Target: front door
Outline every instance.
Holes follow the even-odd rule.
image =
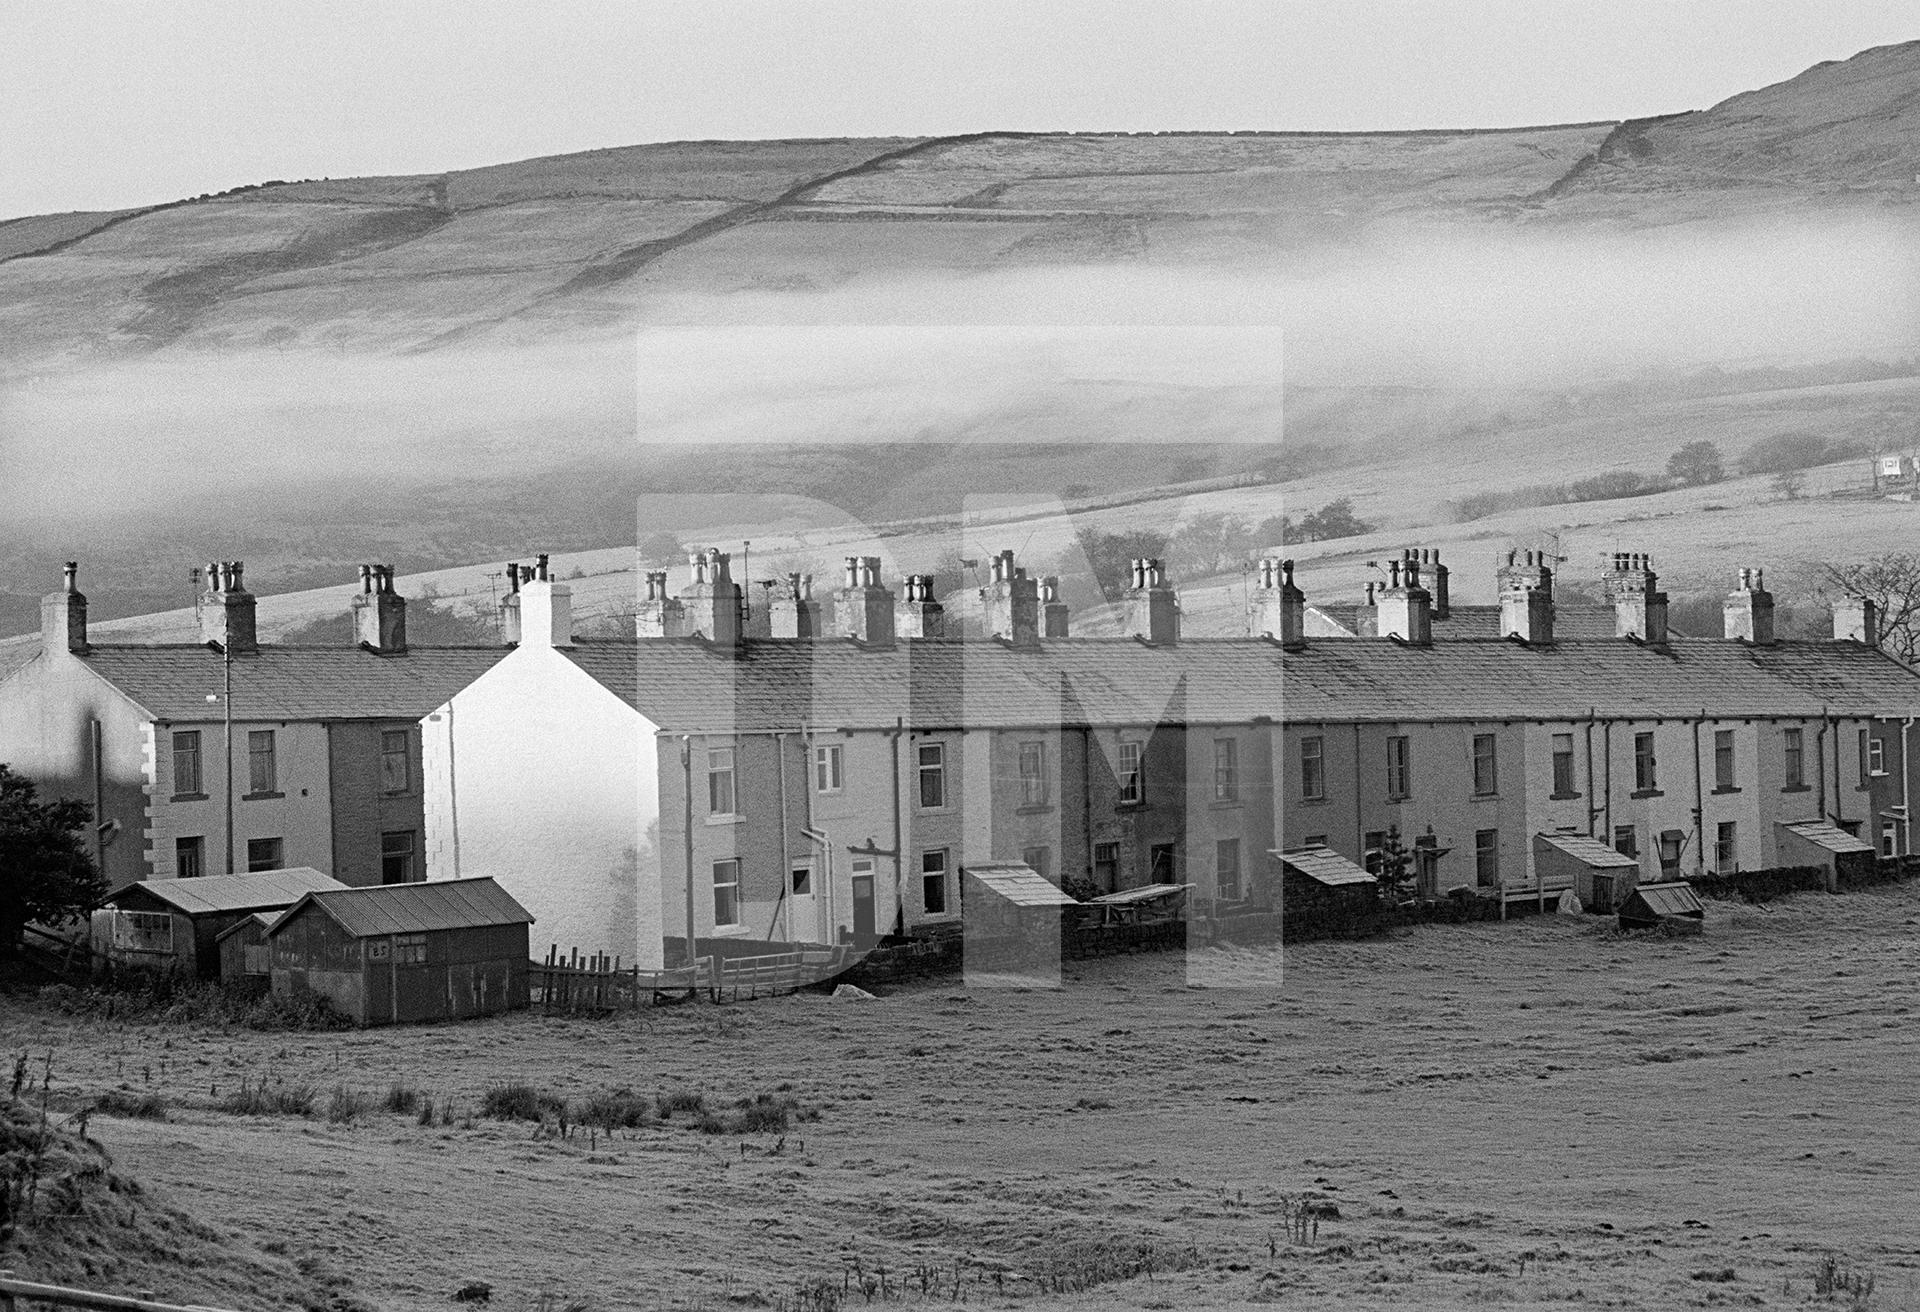
[[[851,878],[852,930],[854,943],[860,947],[871,947],[876,941],[875,884],[871,861],[855,861]]]
[[[1416,883],[1416,897],[1424,902],[1438,899],[1438,864],[1439,854],[1432,839],[1424,838],[1417,840],[1414,852]]]
[[[818,943],[826,942],[819,924],[819,905],[814,886],[814,873],[810,863],[795,863],[790,870],[784,931],[788,941]]]

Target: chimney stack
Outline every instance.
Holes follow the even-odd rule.
[[[1667,619],[1668,595],[1657,589],[1657,577],[1651,568],[1651,556],[1641,553],[1616,552],[1612,554],[1609,568],[1603,576],[1603,585],[1615,608],[1617,637],[1637,639],[1651,645],[1664,645],[1668,637]]]
[[[77,590],[78,562],[66,562],[63,572],[62,589],[42,598],[42,644],[45,651],[59,650],[77,654],[85,653],[88,648],[87,625],[87,598]]]
[[[1250,636],[1274,639],[1289,647],[1304,645],[1304,594],[1293,584],[1293,561],[1267,557],[1258,561],[1256,582],[1248,605],[1248,631]]]
[[[520,645],[565,648],[573,646],[570,587],[550,578],[547,553],[538,554],[530,578],[523,572],[520,592]]]
[[[813,578],[811,574],[789,573],[786,577],[783,590],[779,590],[769,604],[770,636],[777,639],[808,639],[821,637],[820,604],[813,599]]]
[[[895,622],[898,636],[908,638],[944,638],[944,608],[934,597],[934,574],[905,576],[902,599],[896,609]]]
[[[684,636],[684,617],[681,602],[669,594],[667,570],[647,570],[642,572],[643,596],[636,601],[635,616],[635,634],[638,639],[655,639]]]
[[[1847,596],[1835,601],[1833,608],[1833,631],[1835,640],[1856,642],[1870,648],[1877,648],[1879,640],[1879,623],[1878,608],[1874,602],[1863,597]]]
[[[1411,645],[1426,646],[1431,645],[1432,596],[1420,583],[1419,561],[1412,549],[1404,550],[1401,559],[1388,561],[1389,580],[1386,588],[1376,593],[1378,636],[1398,639]]]
[[[880,584],[880,557],[845,557],[845,586],[834,595],[835,632],[837,636],[872,645],[891,646],[894,640],[895,599],[891,591]]]
[[[523,580],[522,567],[516,562],[508,562],[505,569],[508,591],[498,604],[498,619],[503,644],[510,647],[519,645],[521,633],[520,586]]]
[[[1123,624],[1125,634],[1158,645],[1177,642],[1179,633],[1178,596],[1167,582],[1164,561],[1160,558],[1136,558],[1130,562],[1130,586],[1123,598]]]
[[[1069,637],[1069,608],[1060,595],[1060,584],[1057,576],[1046,576],[1041,581],[1040,596],[1043,635],[1050,639],[1064,639]]]
[[[1548,566],[1546,553],[1529,549],[1523,552],[1508,551],[1506,564],[1497,571],[1502,636],[1516,637],[1530,644],[1549,644],[1553,642],[1554,607],[1552,593],[1552,571]]]
[[[203,642],[217,644],[230,653],[250,653],[257,650],[255,597],[243,587],[244,562],[228,562],[209,562],[206,567],[206,588],[198,599],[196,607]]]
[[[1014,566],[1014,552],[1004,550],[992,559],[990,581],[981,591],[984,629],[989,636],[1020,647],[1031,647],[1038,644],[1040,631],[1038,588],[1036,581],[1028,577],[1024,568]]]
[[[1772,645],[1774,641],[1774,605],[1772,595],[1764,589],[1764,570],[1743,568],[1740,572],[1738,586],[1727,598],[1723,606],[1724,635],[1727,640],[1739,640],[1760,646]]]
[[[363,565],[358,568],[363,591],[351,603],[356,640],[363,646],[379,654],[402,654],[406,649],[405,600],[393,590],[393,568],[389,565]]]
[[[740,640],[741,598],[739,586],[731,579],[730,555],[711,547],[688,555],[693,574],[690,585],[679,594],[685,636],[699,636],[717,646],[736,648]]]
[[[1439,549],[1419,549],[1414,556],[1420,562],[1422,578],[1431,595],[1431,618],[1436,621],[1444,621],[1450,618],[1450,603],[1449,568],[1441,562]]]

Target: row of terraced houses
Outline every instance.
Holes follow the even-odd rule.
[[[352,646],[261,644],[240,565],[209,565],[198,644],[120,645],[92,641],[74,569],[44,603],[40,651],[0,682],[0,761],[96,808],[95,850],[115,883],[312,865],[351,885],[491,875],[536,915],[535,940],[658,966],[687,938],[829,943],[938,932],[957,923],[968,864],[1013,861],[1081,893],[1185,883],[1198,916],[1273,904],[1284,854],[1323,849],[1370,868],[1395,843],[1411,850],[1419,896],[1507,896],[1534,883],[1539,840],[1627,855],[1580,892],[1603,909],[1660,875],[1802,864],[1810,844],[1861,838],[1889,856],[1912,850],[1908,737],[1920,711],[1920,678],[1879,648],[1872,605],[1843,601],[1829,641],[1782,640],[1762,578],[1743,571],[1718,636],[1675,635],[1647,559],[1613,557],[1606,608],[1557,608],[1547,559],[1515,552],[1499,570],[1497,606],[1453,607],[1436,553],[1407,551],[1359,606],[1309,606],[1283,560],[1260,561],[1241,638],[1183,638],[1178,597],[1159,561],[1136,561],[1120,604],[1123,638],[1075,638],[1056,586],[999,555],[981,592],[981,640],[950,639],[931,578],[910,575],[896,594],[873,558],[851,558],[838,588],[790,575],[749,619],[725,552],[697,552],[677,593],[664,571],[645,572],[631,637],[577,637],[568,586],[539,565],[513,569],[500,647],[413,647],[389,568],[363,567]]]

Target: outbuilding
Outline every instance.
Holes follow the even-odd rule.
[[[1870,874],[1878,860],[1878,854],[1869,842],[1824,820],[1814,819],[1794,822],[1776,822],[1776,834],[1780,865],[1786,866],[1817,866],[1825,872],[1827,892],[1838,892],[1841,875]]]
[[[270,979],[271,955],[266,933],[283,913],[276,911],[256,912],[221,932],[218,937],[219,976],[223,982],[252,984],[265,990]]]
[[[1618,915],[1618,923],[1621,930],[1636,929],[1667,928],[1676,932],[1698,934],[1704,930],[1704,909],[1691,885],[1684,881],[1640,885],[1625,900]]]
[[[1580,833],[1552,832],[1535,834],[1533,842],[1534,869],[1540,890],[1557,895],[1570,887],[1581,905],[1586,909],[1601,914],[1614,912],[1638,886],[1640,869],[1639,858],[1620,852],[1593,837]]]
[[[1340,931],[1372,923],[1380,912],[1379,881],[1375,875],[1330,848],[1319,845],[1270,853],[1282,864],[1282,931],[1289,936]]]
[[[271,989],[279,997],[319,994],[341,1013],[361,1025],[460,1019],[527,1007],[529,999],[529,928],[534,918],[490,877],[315,892],[302,898],[266,931],[271,951]]]
[[[326,874],[309,866],[238,874],[138,881],[115,889],[91,916],[90,943],[96,958],[119,968],[175,972],[211,979],[222,973],[218,939],[224,932],[260,912],[281,912],[309,893],[347,887]]]

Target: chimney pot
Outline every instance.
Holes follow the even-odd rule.
[[[42,601],[42,646],[45,651],[64,651],[80,655],[88,650],[87,618],[88,606],[87,599],[77,588],[78,563],[70,561],[64,565],[62,586],[59,590],[44,597]]]
[[[384,655],[406,651],[405,600],[393,591],[391,567],[384,565],[361,565],[359,569],[363,590],[351,603],[356,642]]]

